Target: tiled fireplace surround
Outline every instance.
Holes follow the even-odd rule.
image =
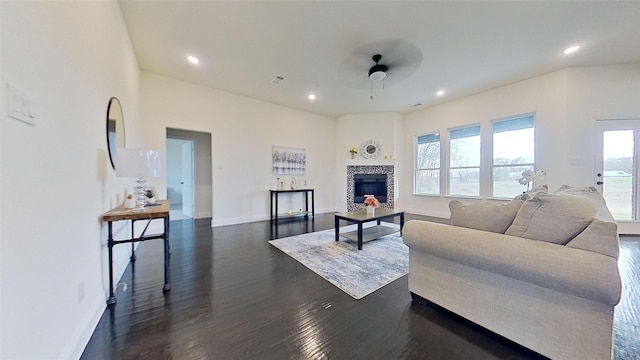
[[[387,202],[379,204],[381,208],[393,208],[394,202],[394,165],[374,165],[372,166],[356,165],[351,166],[347,166],[347,211],[354,211],[364,209],[363,203],[354,203],[354,175],[359,174],[387,174],[387,179],[386,183],[387,189]]]

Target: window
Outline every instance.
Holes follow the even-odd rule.
[[[414,187],[415,194],[425,194],[440,195],[440,134],[437,132],[432,134],[422,135],[417,137],[416,157]]]
[[[493,151],[492,174],[492,197],[511,198],[519,194],[523,191],[523,186],[518,181],[521,177],[522,172],[526,170],[534,170],[534,154],[535,150],[534,133],[534,115],[528,115],[526,116],[493,122]]]
[[[535,151],[535,112],[478,124],[469,125],[450,129],[441,137],[438,131],[415,136],[414,141],[415,158],[414,169],[414,195],[445,195],[466,197],[501,198],[512,199],[527,188],[517,181],[522,177],[522,172],[526,170],[535,171],[534,155]]]
[[[474,125],[472,126],[450,130],[450,146],[449,169],[449,195],[470,196],[480,196],[480,125]]]

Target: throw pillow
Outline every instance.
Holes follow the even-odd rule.
[[[451,225],[498,233],[504,233],[511,224],[524,201],[520,200],[514,200],[508,203],[487,203],[465,204],[453,199],[449,204],[451,214],[450,221]]]
[[[510,227],[506,230],[505,234],[564,245],[584,230],[595,218],[596,210],[591,202],[578,196],[555,194],[538,193],[534,198],[525,202],[520,209]]]

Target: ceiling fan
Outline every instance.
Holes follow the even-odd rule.
[[[379,63],[382,58],[382,55],[378,54],[377,54],[372,57],[372,59],[376,64],[369,69],[369,77],[371,81],[378,81],[382,80],[386,77],[387,69],[388,71],[388,66]]]
[[[362,90],[370,90],[373,95],[374,84],[382,81],[381,87],[387,88],[402,82],[419,69],[422,63],[422,53],[417,47],[402,40],[386,40],[363,46],[357,49],[341,62],[338,69],[339,78],[343,85],[353,89]],[[375,64],[371,64],[372,59]]]

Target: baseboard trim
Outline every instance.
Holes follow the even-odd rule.
[[[406,210],[405,208],[405,213],[409,213],[413,214],[426,216],[439,218],[448,219],[450,218],[450,213],[448,212],[436,211],[421,209],[415,209],[407,208]]]
[[[200,212],[195,214],[195,219],[210,218],[212,218],[212,212]]]
[[[211,227],[215,227],[231,225],[247,223],[252,222],[262,221],[266,221],[270,220],[270,215],[255,215],[257,216],[243,217],[230,218],[222,219],[216,219],[212,218],[211,223]],[[336,212],[338,210],[330,209],[323,209],[317,210],[315,212],[316,215],[326,213]]]
[[[70,339],[62,353],[59,359],[79,359],[83,353],[101,318],[106,309],[106,303],[104,297],[101,296],[92,301],[94,302],[93,310],[82,328],[77,331]]]

